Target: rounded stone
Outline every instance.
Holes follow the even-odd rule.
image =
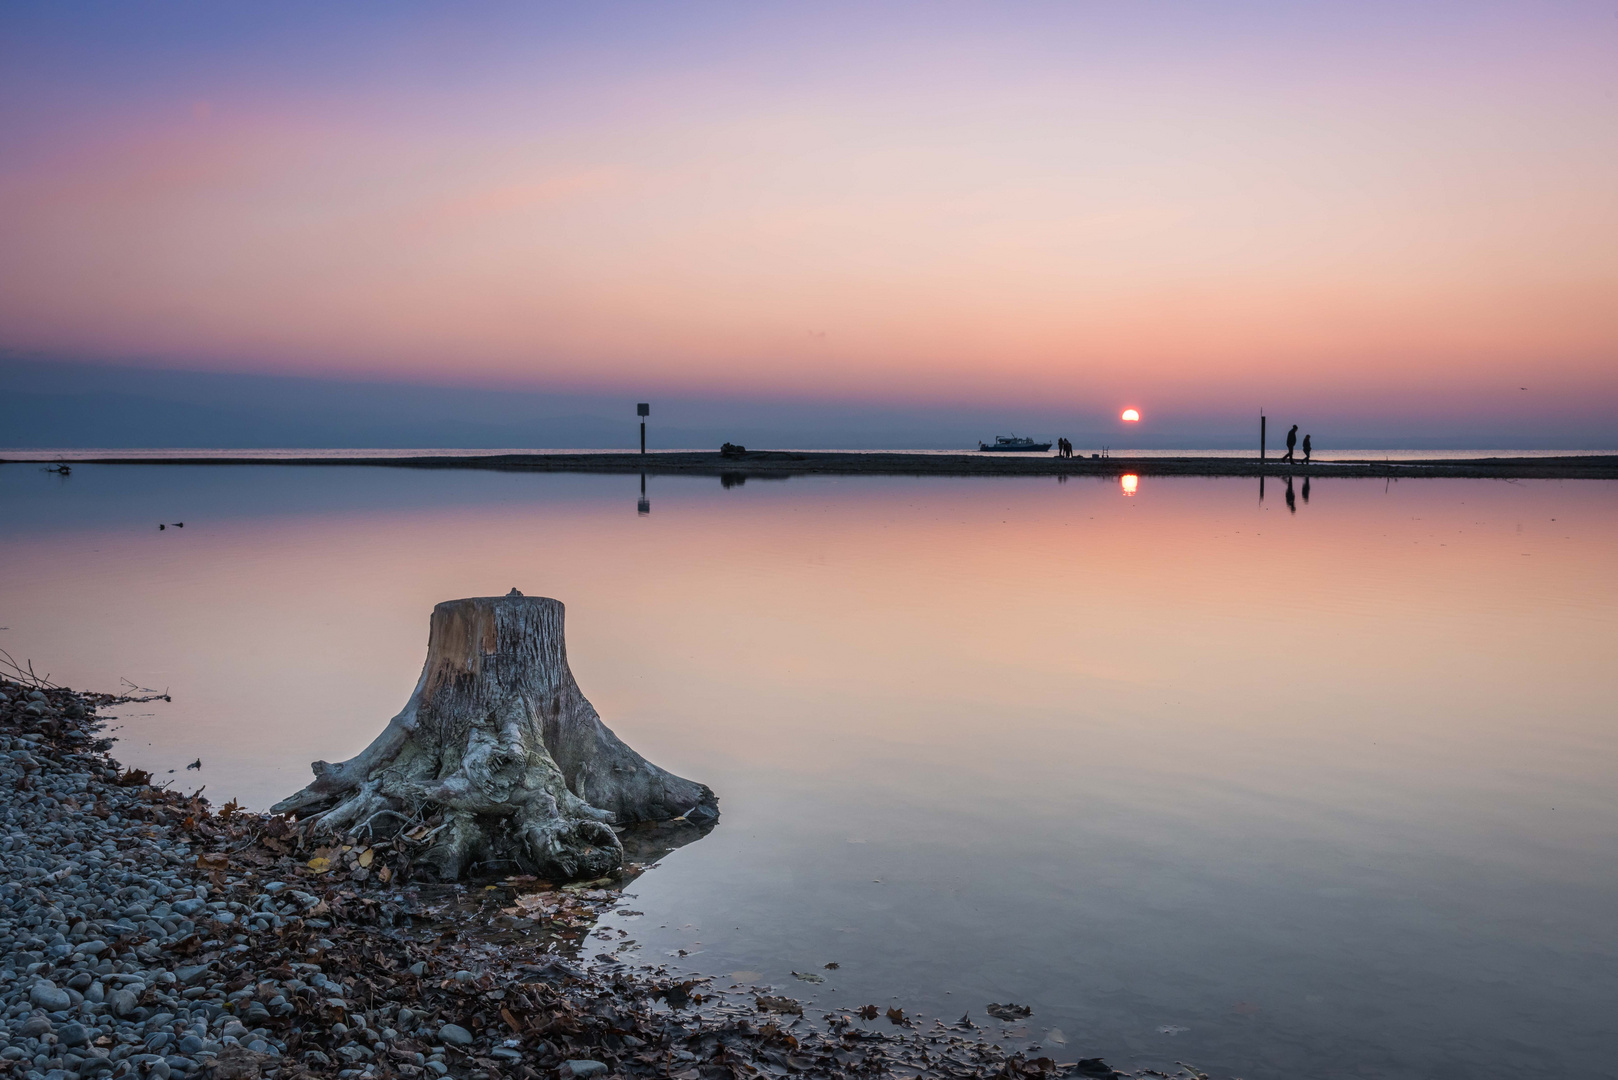
[[[72,1001],[67,991],[58,988],[49,980],[39,980],[30,990],[29,1000],[32,1005],[50,1012],[61,1011],[72,1007]]]

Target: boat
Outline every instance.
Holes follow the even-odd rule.
[[[1011,435],[1009,436],[997,436],[992,444],[979,443],[979,450],[985,452],[1045,452],[1050,450],[1052,443],[1048,441],[1044,442],[1036,442],[1033,438]]]

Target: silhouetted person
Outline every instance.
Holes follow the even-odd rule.
[[[1298,425],[1294,424],[1289,431],[1286,437],[1286,452],[1283,459],[1290,462],[1295,460],[1294,455],[1294,451],[1297,440]]]
[[[1302,447],[1305,463],[1309,462],[1312,452],[1311,435],[1305,434],[1302,441]]]
[[[1309,503],[1310,493],[1310,479],[1306,476],[1303,482],[1301,493],[1302,498],[1305,504]]]
[[[1286,477],[1286,484],[1284,496],[1289,512],[1296,513],[1296,505],[1291,475]]]

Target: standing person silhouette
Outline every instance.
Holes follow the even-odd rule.
[[[1302,447],[1305,464],[1310,461],[1312,450],[1311,437],[1309,434],[1305,434],[1302,441]]]
[[[1294,452],[1297,440],[1298,425],[1294,424],[1288,432],[1286,438],[1286,452],[1282,459],[1289,462],[1295,461]]]

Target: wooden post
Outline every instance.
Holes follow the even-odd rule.
[[[1265,459],[1267,454],[1266,449],[1266,418],[1261,411],[1261,438],[1260,443],[1261,455],[1260,453],[1261,461]]]
[[[646,455],[646,422],[645,418],[649,415],[649,403],[637,403],[637,413],[640,418],[640,454]]]

